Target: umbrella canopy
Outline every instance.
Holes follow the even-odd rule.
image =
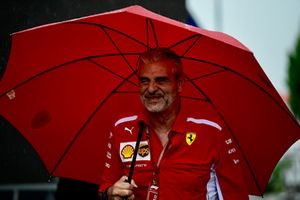
[[[230,131],[227,138],[236,142],[243,157],[242,162],[249,186],[249,193],[259,195],[263,193],[273,169],[286,150],[300,138],[299,125],[257,62],[252,52],[234,38],[222,33],[209,31],[184,24],[154,13],[135,5],[124,9],[47,25],[12,34],[12,47],[8,65],[0,83],[0,114],[13,124],[35,148],[51,175],[77,179],[99,184],[102,172],[109,129],[117,115],[137,109],[141,106],[139,96],[135,66],[138,56],[149,48],[164,47],[174,50],[182,59],[187,80],[182,95],[182,102],[194,109],[201,106],[214,111],[224,122]]]

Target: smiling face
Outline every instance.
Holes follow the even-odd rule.
[[[182,79],[176,78],[174,70],[174,62],[171,60],[162,60],[157,62],[149,63],[140,66],[138,73],[139,79],[140,91],[141,99],[146,109],[150,112],[155,112],[157,113],[172,109],[176,109],[177,106],[179,106],[179,93],[181,92],[183,83]]]

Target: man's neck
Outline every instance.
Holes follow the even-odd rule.
[[[167,110],[163,112],[157,113],[148,113],[149,121],[151,128],[159,135],[164,134],[162,135],[168,134],[172,127],[176,119],[176,117],[179,111],[179,104],[174,108],[172,108]]]

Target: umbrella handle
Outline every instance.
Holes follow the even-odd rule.
[[[131,183],[133,173],[136,159],[137,153],[139,149],[141,138],[142,140],[143,130],[144,132],[145,123],[142,121],[139,122],[139,128],[140,126],[139,132],[137,137],[135,146],[133,156],[131,163],[130,170],[129,169],[128,179],[124,181],[127,181],[125,182]],[[125,197],[121,199],[126,200],[129,198]]]
[[[131,183],[132,178],[135,165],[137,155],[139,147],[139,146],[142,136],[144,128],[144,124],[145,125],[143,121],[140,121],[139,124],[139,130],[136,143],[134,153],[132,160],[131,167],[130,165],[130,170],[128,176],[128,180],[127,178],[126,182]],[[126,197],[124,198],[123,199],[123,200],[127,200],[127,197]]]
[[[144,128],[145,125],[143,121],[140,121],[139,124],[139,130],[136,143],[134,153],[132,160],[132,161],[129,173],[128,178],[126,181],[129,183],[131,183],[132,178],[135,165],[137,155],[139,147],[143,132]]]

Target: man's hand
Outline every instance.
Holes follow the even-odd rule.
[[[108,189],[107,193],[108,197],[109,200],[122,200],[126,198],[129,200],[133,200],[134,198],[133,189],[136,188],[138,187],[132,179],[131,184],[127,182],[126,183],[127,177],[125,176],[123,176],[112,186]]]

